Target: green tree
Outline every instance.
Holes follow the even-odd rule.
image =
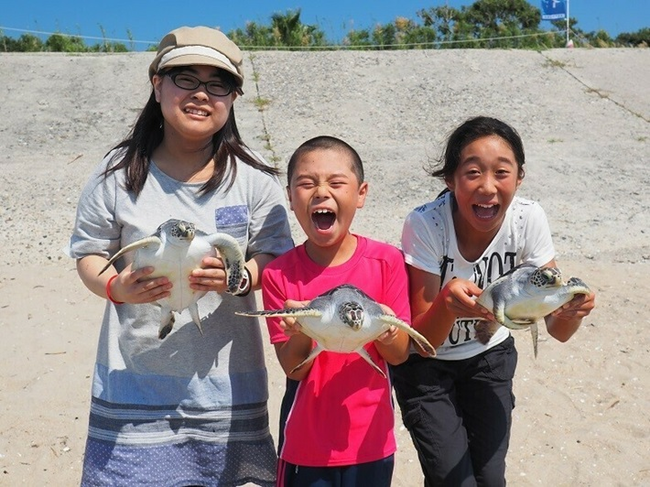
[[[447,6],[439,6],[421,10],[417,13],[425,26],[435,30],[440,48],[469,48],[473,47],[494,48],[529,48],[552,47],[546,44],[555,42],[555,35],[539,35],[544,33],[539,26],[541,19],[541,10],[524,0],[477,0],[472,4],[458,9]]]
[[[271,26],[260,25],[254,22],[249,22],[244,30],[237,29],[228,33],[233,41],[243,47],[298,47],[321,46],[326,44],[325,34],[318,26],[303,24],[300,19],[300,10],[293,11],[289,10],[286,14],[276,13],[271,16]]]
[[[86,52],[89,50],[82,38],[75,36],[71,36],[55,33],[48,38],[45,43],[45,50],[53,52]]]
[[[612,47],[615,45],[614,41],[607,32],[601,29],[587,34],[587,38],[592,46],[604,48],[605,47]]]
[[[344,44],[352,46],[365,47],[375,49],[389,49],[422,48],[431,47],[436,38],[435,30],[429,27],[419,25],[414,21],[404,17],[397,17],[394,21],[383,25],[379,24],[375,26],[372,32],[368,30],[352,30],[347,33]]]
[[[618,44],[626,46],[641,46],[646,47],[650,46],[650,28],[643,28],[638,31],[633,33],[622,33],[617,36],[615,40]]]
[[[129,50],[125,44],[117,42],[113,42],[105,40],[101,43],[96,44],[87,49],[92,52],[110,52],[114,53],[121,52],[129,52]]]
[[[431,29],[434,33],[435,39],[443,43],[457,40],[459,27],[463,20],[463,16],[459,10],[448,6],[431,7],[427,10],[420,10],[417,14],[422,20],[425,27]]]
[[[502,37],[509,37],[513,38],[528,34],[535,34],[539,32],[539,24],[541,20],[541,10],[533,6],[525,0],[478,0],[470,6],[461,8],[463,20],[471,27],[471,35],[476,39],[492,39]],[[480,47],[538,47],[535,37],[523,37],[515,39],[485,40],[479,43]]]
[[[304,47],[309,46],[320,46],[325,45],[325,34],[316,26],[303,24],[300,19],[301,9],[294,11],[289,10],[284,14],[276,13],[271,16],[273,34],[277,41],[277,45],[284,46],[300,46]]]
[[[0,35],[0,52],[16,52],[17,50],[16,46],[17,42],[16,40],[10,37],[2,35],[1,37]]]
[[[393,23],[388,23],[384,25],[377,24],[372,32],[372,44],[374,49],[390,49],[394,48],[396,44],[396,40],[395,38],[397,30]]]
[[[2,50],[6,52],[39,52],[44,50],[44,44],[39,38],[31,34],[22,34],[17,40],[6,36],[2,36]]]
[[[366,48],[372,44],[372,37],[369,31],[365,29],[360,29],[358,30],[350,29],[343,40],[343,44],[349,46],[356,48],[362,49]]]
[[[229,32],[228,35],[235,43],[243,48],[249,47],[271,46],[275,45],[272,30],[269,26],[260,25],[255,22],[247,22],[244,29],[239,28]]]

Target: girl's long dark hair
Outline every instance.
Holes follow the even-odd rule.
[[[134,126],[127,137],[113,148],[109,153],[115,151],[111,161],[111,165],[104,171],[104,176],[121,169],[125,170],[126,189],[138,196],[143,189],[149,170],[150,158],[156,148],[162,142],[164,134],[162,111],[152,89],[149,100],[141,112]],[[234,182],[237,172],[236,158],[252,167],[270,175],[279,175],[279,170],[264,163],[254,156],[243,141],[239,133],[235,120],[234,107],[231,108],[228,118],[224,126],[212,138],[213,151],[211,156],[214,161],[214,172],[210,179],[200,188],[199,193],[204,194],[214,190],[226,182],[226,177],[229,176],[226,189],[230,188]],[[230,73],[223,72],[224,78]]]
[[[521,137],[515,129],[506,123],[498,119],[485,116],[478,116],[467,120],[453,131],[449,137],[443,154],[437,166],[433,168],[430,173],[433,177],[441,178],[446,180],[452,178],[456,170],[460,164],[461,152],[468,145],[480,138],[488,136],[497,136],[501,138],[511,147],[518,166],[518,178],[524,178],[525,151]]]

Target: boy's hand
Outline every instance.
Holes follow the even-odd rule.
[[[398,335],[399,329],[392,324],[389,329],[376,338],[376,340],[385,345],[389,345],[394,342]],[[395,314],[391,308],[385,305],[380,303],[380,308],[381,306],[383,312],[388,315],[395,316]]]
[[[296,318],[290,317],[283,317],[280,323],[280,325],[283,329],[286,336],[290,337],[297,334],[302,333],[302,327]],[[286,300],[284,304],[284,309],[291,308],[297,308],[304,307],[310,302],[308,301]]]
[[[376,340],[385,345],[390,345],[394,342],[398,335],[399,329],[393,325],[390,325],[390,328],[385,332],[380,335]]]

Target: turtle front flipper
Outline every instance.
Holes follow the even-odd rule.
[[[156,236],[151,236],[132,243],[124,247],[113,256],[109,260],[99,273],[98,275],[100,275],[104,272],[116,261],[124,255],[129,252],[146,246],[153,245],[160,246],[163,242]]]
[[[506,302],[500,297],[495,297],[493,294],[493,309],[491,310],[496,320],[499,324],[504,325],[507,318],[505,314],[505,308]]]
[[[227,288],[229,293],[236,293],[239,289],[241,283],[244,276],[244,269],[245,259],[237,240],[228,234],[220,233],[215,233],[206,237],[209,243],[218,250],[223,260],[227,278]]]
[[[379,316],[379,320],[390,325],[393,325],[407,333],[411,338],[422,350],[428,357],[435,357],[436,353],[435,349],[426,338],[406,323],[393,315],[384,314]]]
[[[303,317],[322,317],[322,312],[316,309],[310,308],[284,308],[286,309],[273,310],[251,311],[236,311],[235,315],[254,317],[296,317],[294,318]]]
[[[584,283],[584,281],[579,278],[575,277],[570,277],[566,283],[567,287],[571,288],[572,294],[582,294],[589,295],[591,292],[590,288]]]

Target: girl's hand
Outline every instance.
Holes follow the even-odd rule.
[[[227,277],[223,261],[217,257],[205,257],[201,263],[202,268],[193,270],[189,278],[190,284],[190,288],[197,291],[214,291],[218,293],[224,293],[227,289]]]
[[[474,298],[479,296],[483,292],[477,285],[470,281],[463,279],[457,278],[450,281],[441,291],[443,301],[449,312],[458,317],[473,317],[482,318],[490,321],[494,321],[494,316],[490,311],[477,304]]]
[[[582,295],[577,295],[570,301],[552,313],[551,316],[563,320],[571,320],[575,318],[581,319],[590,314],[590,313],[595,306],[595,295],[593,292],[588,295],[580,294]]]
[[[279,325],[283,328],[285,335],[289,337],[302,333],[302,327],[299,322],[295,318],[291,317],[283,317]],[[310,302],[308,301],[286,300],[284,304],[284,309],[291,308],[298,308],[306,306]]]
[[[172,284],[167,277],[159,277],[151,279],[146,278],[149,274],[153,273],[154,267],[145,267],[132,272],[130,264],[111,282],[110,291],[111,297],[116,301],[133,304],[151,303],[163,298],[170,296],[170,291]]]

